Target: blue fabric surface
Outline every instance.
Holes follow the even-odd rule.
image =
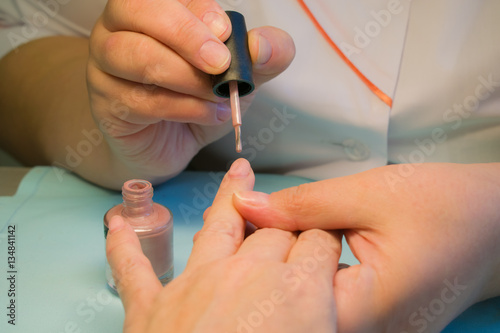
[[[104,275],[105,258],[102,219],[108,209],[122,201],[120,193],[102,189],[86,182],[75,176],[50,167],[36,167],[25,176],[15,196],[11,197],[0,197],[0,268],[4,274],[0,280],[1,309],[0,332],[105,332],[122,332],[123,310],[120,300],[108,291]],[[174,255],[175,275],[179,274],[184,268],[191,249],[193,235],[201,228],[203,211],[211,204],[223,175],[214,173],[184,172],[174,179],[155,188],[154,200],[170,208],[174,216]],[[449,325],[445,332],[500,332],[500,297],[475,305]],[[270,192],[308,182],[308,179],[270,175],[256,175],[256,190]],[[9,226],[15,226],[15,262],[12,268],[7,267],[9,239]],[[16,312],[15,326],[8,324],[8,305],[11,299],[15,300]],[[10,286],[8,279],[11,270],[15,272],[15,297],[6,297]],[[345,245],[341,261],[350,264],[358,263]]]

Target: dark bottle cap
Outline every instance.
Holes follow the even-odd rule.
[[[238,12],[232,11],[226,11],[232,25],[232,33],[225,43],[231,54],[231,62],[229,68],[223,73],[218,75],[214,75],[212,80],[213,84],[213,93],[219,97],[230,98],[229,81],[238,81],[239,96],[244,96],[249,94],[253,91],[255,87],[252,76],[252,63],[249,50],[247,31],[244,16]]]

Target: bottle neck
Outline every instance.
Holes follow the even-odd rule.
[[[153,213],[153,188],[150,182],[143,180],[133,179],[125,182],[122,188],[123,206],[123,215],[133,218],[147,217]]]

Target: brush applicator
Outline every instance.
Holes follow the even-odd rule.
[[[213,76],[213,91],[216,96],[224,98],[230,98],[232,114],[232,121],[235,132],[236,152],[242,152],[241,131],[242,122],[241,117],[240,98],[249,94],[253,91],[255,87],[252,76],[252,64],[248,44],[247,30],[245,20],[242,14],[234,11],[226,11],[232,25],[232,33],[225,43],[231,54],[231,62],[229,67],[224,73]]]

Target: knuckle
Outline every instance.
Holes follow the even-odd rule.
[[[108,237],[106,241],[106,255],[108,259],[117,257],[118,258],[120,257],[120,253],[124,250],[122,249],[132,246],[132,240],[129,238],[125,238],[117,239],[115,236],[122,232],[120,230],[116,235],[114,234],[110,236],[108,234]]]
[[[153,90],[157,86],[161,86],[162,82],[159,76],[162,73],[168,72],[166,68],[163,68],[159,63],[153,64],[150,63],[150,58],[149,54],[152,54],[149,51],[150,47],[149,43],[141,43],[140,48],[140,53],[138,56],[138,64],[144,64],[142,71],[142,82],[146,89]]]
[[[132,30],[137,31],[140,24],[137,20],[135,13],[138,13],[144,10],[145,2],[140,0],[115,0],[111,1],[108,12],[110,16],[115,17],[120,21],[120,20],[124,23],[129,25],[128,28]]]
[[[136,275],[135,273],[141,271],[145,269],[152,269],[150,261],[143,255],[138,254],[121,259],[116,266],[112,269],[113,274],[113,278],[117,286],[122,287],[126,286],[133,280]]]
[[[238,287],[239,284],[246,284],[250,276],[254,275],[256,272],[256,263],[255,261],[244,256],[234,256],[223,266],[225,271],[224,276],[227,277],[228,282],[230,281],[233,286]]]
[[[243,236],[243,232],[242,228],[238,228],[235,224],[228,221],[220,220],[215,220],[217,221],[212,221],[206,224],[204,228],[200,232],[198,236],[197,240],[207,237],[212,240],[219,239],[223,242],[227,242],[227,239],[234,241],[235,245],[241,240]]]
[[[99,51],[103,42],[103,36],[107,35],[107,31],[104,25],[104,19],[101,15],[97,20],[91,32],[89,39],[89,48],[90,54],[91,56],[95,56]]]
[[[328,296],[332,294],[327,291],[332,289],[333,281],[326,278],[318,274],[314,274],[309,278],[304,281],[303,287],[300,291],[304,298],[311,298],[316,301],[318,297]]]
[[[123,46],[122,34],[118,32],[114,32],[109,34],[104,38],[103,37],[101,41],[96,39],[96,45],[101,48],[97,50],[100,54],[106,58],[115,54],[117,50],[121,49]]]
[[[228,270],[232,271],[243,272],[243,274],[248,271],[253,269],[251,268],[255,266],[255,261],[244,256],[234,256],[229,262],[228,266]]]
[[[156,110],[158,106],[158,102],[161,97],[156,90],[156,86],[151,86],[151,89],[146,85],[135,83],[131,83],[134,85],[130,87],[130,90],[123,94],[121,98],[128,107],[144,116],[152,111]]]
[[[293,187],[285,191],[283,196],[282,203],[283,207],[288,211],[299,216],[307,212],[308,207],[303,204],[310,195],[310,192],[308,184],[302,184],[298,186]]]
[[[199,25],[198,19],[194,16],[190,17],[186,16],[179,22],[177,24],[172,26],[172,30],[170,35],[172,39],[172,43],[175,45],[185,45],[186,41],[192,40],[199,36],[199,30],[198,23]]]
[[[236,231],[233,223],[223,220],[216,220],[206,225],[205,233],[210,234],[221,234],[226,235],[230,237],[234,237]]]
[[[89,94],[98,89],[101,90],[98,84],[99,80],[99,76],[101,75],[100,69],[99,69],[95,59],[91,59],[87,62],[86,75],[86,79],[89,86]]]

